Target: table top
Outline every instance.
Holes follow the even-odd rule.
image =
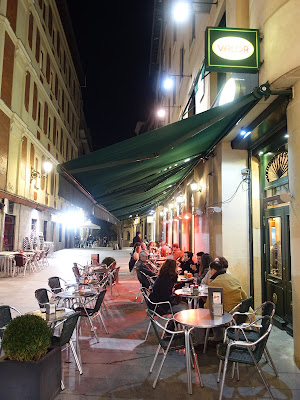
[[[92,289],[82,289],[77,291],[73,290],[70,290],[62,292],[57,293],[56,296],[57,297],[66,299],[70,299],[84,297],[88,297],[95,296],[97,293],[97,291]]]
[[[177,280],[179,282],[184,282],[188,283],[188,282],[190,283],[194,281],[194,277],[193,276],[190,278],[186,278],[186,277],[182,275],[178,275]]]
[[[193,294],[192,289],[189,289],[189,292],[185,292],[183,289],[179,289],[175,290],[175,294],[179,296],[186,297],[192,297],[196,298],[204,296],[208,296],[208,287],[202,288],[199,287],[198,292],[198,294]]]
[[[184,310],[179,312],[174,315],[174,319],[179,323],[185,326],[191,327],[204,328],[211,328],[223,325],[229,322],[233,319],[232,315],[226,312],[221,316],[217,317],[210,313],[209,309],[191,309],[189,310]]]
[[[51,323],[62,321],[71,315],[75,313],[75,311],[71,309],[67,308],[57,308],[55,313],[53,314],[46,314],[46,312],[42,312],[41,310],[31,311],[33,312],[29,312],[26,314],[30,314],[39,316],[48,322]]]

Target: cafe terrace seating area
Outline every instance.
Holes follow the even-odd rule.
[[[226,351],[223,346],[218,347],[209,339],[206,351],[196,349],[196,357],[199,367],[198,371],[192,347],[190,373],[193,394],[188,394],[187,385],[188,380],[183,327],[175,335],[178,340],[171,345],[156,383],[156,378],[163,356],[159,354],[153,366],[153,372],[149,372],[152,365],[159,341],[152,322],[146,341],[145,338],[149,323],[146,313],[147,306],[141,292],[136,300],[140,285],[136,275],[128,272],[129,250],[115,251],[107,249],[73,249],[56,252],[54,258],[50,258],[48,268],[38,269],[32,273],[20,274],[0,278],[0,306],[6,304],[14,307],[22,313],[33,311],[40,312],[44,306],[44,300],[35,298],[35,290],[46,289],[45,295],[61,309],[75,310],[80,314],[73,336],[73,341],[62,341],[63,357],[63,378],[62,385],[64,389],[56,399],[60,400],[99,399],[176,399],[190,398],[219,399],[222,381],[218,382],[218,375],[220,359],[226,362]],[[273,327],[270,335],[261,352],[260,362],[265,380],[270,387],[271,394],[276,399],[300,399],[300,372],[293,362],[293,339],[283,331]],[[248,362],[252,355],[241,356],[241,353],[232,355],[234,365],[229,361],[223,392],[223,398],[250,399],[270,398],[270,394],[262,381],[256,368]],[[106,268],[98,264],[98,272],[94,274],[92,266],[87,266],[94,252],[100,252],[100,260],[107,256],[112,256],[117,260],[113,268]],[[267,316],[260,324],[265,326],[265,330],[254,334],[256,340],[263,336],[271,326],[271,317]],[[171,332],[175,329],[172,325],[164,326],[161,319],[161,328]],[[226,334],[235,340],[240,338],[230,331]],[[74,274],[74,263],[76,263],[81,277]],[[275,372],[268,357],[268,352],[274,361]],[[13,318],[18,314],[12,309]],[[264,348],[268,351],[267,355],[263,353]],[[59,279],[48,281],[52,277]],[[193,308],[186,311],[193,313]]]

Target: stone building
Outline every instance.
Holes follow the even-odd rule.
[[[60,249],[71,245],[75,233],[56,215],[58,211],[67,211],[73,207],[58,195],[58,175],[55,168],[58,164],[75,158],[90,151],[90,137],[84,120],[80,85],[85,82],[65,1],[43,0],[2,0],[0,4],[0,186],[1,211],[0,247],[5,250],[22,248],[24,237],[30,238],[43,234],[44,240],[54,242],[55,249]],[[51,171],[46,170],[45,161],[52,167]]]

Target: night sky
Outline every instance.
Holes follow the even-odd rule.
[[[78,0],[67,0],[68,5],[85,75],[86,75],[87,87],[82,89],[85,117],[92,136],[94,150],[98,149],[134,136],[134,130],[137,122],[145,120],[151,112],[152,85],[149,75],[149,68],[153,6],[153,0],[108,1]]]

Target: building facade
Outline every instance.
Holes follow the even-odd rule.
[[[83,117],[81,91],[82,74],[80,65],[77,61],[76,46],[69,29],[70,23],[65,3],[52,0],[1,0],[0,5],[0,100],[1,151],[0,194],[1,202],[1,249],[8,250],[22,248],[25,237],[31,239],[43,234],[44,240],[54,242],[55,250],[70,246],[73,239],[73,232],[69,230],[67,225],[54,216],[58,211],[67,210],[72,206],[58,195],[58,175],[55,168],[58,164],[89,152],[90,148],[90,140]],[[52,166],[51,172],[45,171],[45,160]]]
[[[290,334],[300,329],[300,299],[296,289],[299,282],[299,230],[298,221],[300,214],[298,197],[299,181],[297,174],[299,159],[299,77],[300,61],[297,37],[300,28],[297,22],[300,12],[299,4],[296,0],[262,1],[240,0],[193,2],[188,19],[179,23],[172,20],[172,8],[176,2],[166,0],[155,2],[151,58],[151,69],[157,80],[156,106],[164,108],[166,112],[163,122],[157,122],[157,126],[187,118],[250,93],[255,87],[269,83],[271,92],[267,99],[258,103],[215,147],[206,159],[201,159],[190,175],[178,186],[172,197],[156,210],[156,240],[163,239],[170,244],[177,242],[183,250],[208,252],[213,256],[222,255],[228,259],[231,272],[238,277],[249,295],[253,296],[255,306],[266,300],[272,300],[276,305],[275,323]],[[209,72],[205,70],[205,27],[226,27],[258,30],[260,39],[260,63],[259,72],[255,74],[232,72]],[[168,76],[174,78],[174,86],[169,92],[162,90],[162,79]],[[294,335],[296,363],[300,366],[300,335]]]

